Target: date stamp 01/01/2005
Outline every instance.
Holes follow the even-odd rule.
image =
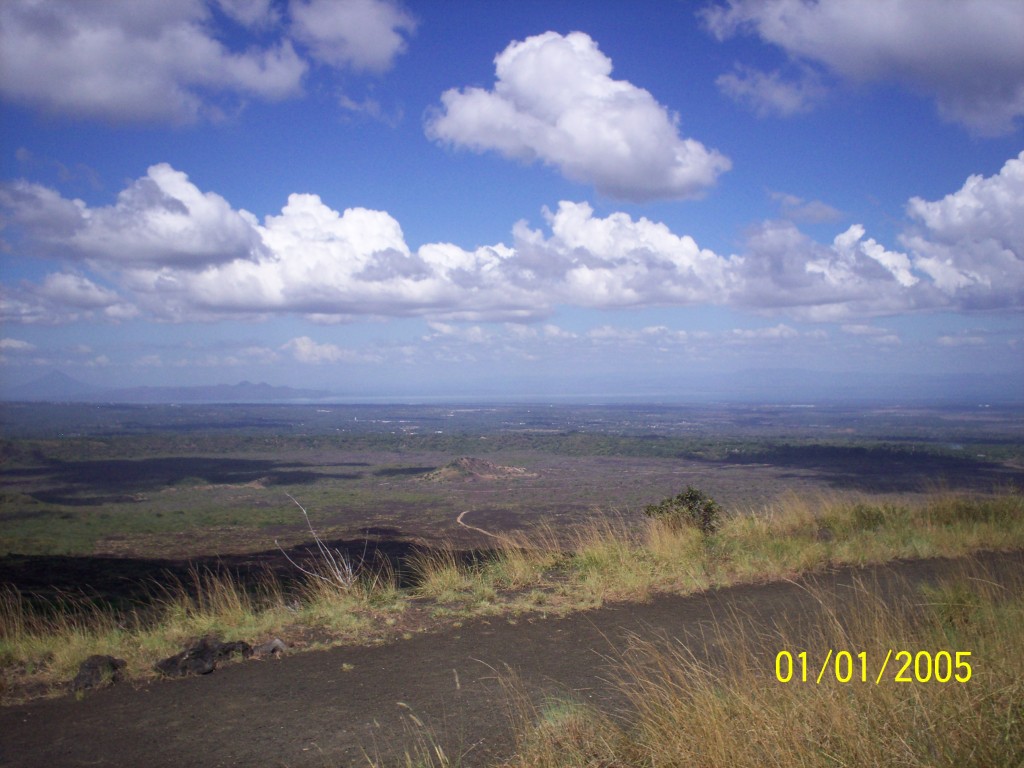
[[[867,651],[855,653],[845,650],[835,651],[830,648],[821,665],[809,661],[807,651],[795,653],[785,650],[778,651],[775,658],[775,676],[780,683],[811,682],[818,684],[833,678],[837,683],[872,682],[879,686],[886,679],[898,683],[966,683],[972,678],[971,652],[941,650],[933,653],[925,650],[915,652],[890,649],[875,671],[875,665],[870,664]],[[892,677],[886,677],[887,670]]]

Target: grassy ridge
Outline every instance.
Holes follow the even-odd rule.
[[[179,650],[188,641],[207,634],[258,643],[275,635],[307,644],[368,642],[423,627],[425,617],[435,625],[449,617],[530,611],[565,612],[598,606],[606,601],[645,599],[657,591],[694,592],[711,586],[791,576],[830,564],[880,562],[899,557],[957,556],[982,548],[1009,549],[1024,547],[1024,497],[1016,491],[990,496],[937,495],[915,506],[900,506],[869,498],[812,499],[792,497],[757,513],[727,518],[719,531],[710,537],[690,528],[673,529],[656,521],[603,518],[569,532],[540,528],[522,540],[503,539],[493,555],[468,564],[446,551],[427,551],[410,563],[416,586],[400,589],[392,572],[369,573],[341,583],[327,570],[289,588],[269,577],[255,589],[247,590],[229,576],[196,572],[190,584],[165,584],[154,605],[143,612],[112,614],[70,598],[41,613],[15,591],[0,593],[0,661],[5,698],[20,694],[28,683],[55,686],[72,678],[80,662],[93,653],[110,654],[128,660],[128,673],[136,678],[151,675],[152,663]]]

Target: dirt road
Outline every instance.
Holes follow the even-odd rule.
[[[500,536],[478,527],[464,522],[465,515],[469,513],[470,510],[465,510],[458,515],[456,519],[456,523],[466,529],[480,533],[491,538],[500,539]]]
[[[38,701],[0,709],[0,766],[57,766],[366,766],[370,757],[399,757],[430,733],[463,766],[481,766],[511,750],[505,694],[496,675],[514,669],[531,697],[565,692],[580,700],[612,707],[615,694],[604,681],[607,660],[631,633],[668,635],[690,643],[699,657],[705,651],[695,638],[718,619],[739,611],[767,627],[777,616],[812,618],[821,608],[804,587],[809,580],[842,596],[859,577],[887,598],[961,569],[963,561],[936,559],[830,572],[799,583],[778,583],[727,588],[689,597],[663,596],[648,603],[619,605],[562,618],[477,619],[443,632],[373,648],[343,648],[229,666],[207,676],[133,687],[124,685],[74,698]],[[1024,573],[1024,552],[980,555],[978,559],[994,576]],[[766,648],[765,668],[770,670],[774,653]]]

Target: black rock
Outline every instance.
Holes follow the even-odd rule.
[[[252,655],[251,645],[243,641],[237,641],[224,643],[214,638],[207,637],[202,639],[195,645],[175,655],[157,663],[154,668],[164,676],[175,677],[206,674],[214,671],[218,662],[228,659],[237,654],[247,658]]]
[[[155,666],[156,670],[167,677],[179,677],[191,675],[208,674],[214,670],[215,664],[213,657],[208,655],[200,655],[192,653],[190,649],[158,662]]]
[[[216,657],[218,661],[231,658],[232,656],[239,655],[244,659],[249,658],[252,654],[252,649],[250,645],[243,641],[234,641],[226,643],[219,643]]]
[[[76,676],[71,684],[72,691],[76,692],[89,689],[105,687],[112,685],[122,679],[122,671],[126,666],[126,661],[107,655],[93,655],[83,661]]]

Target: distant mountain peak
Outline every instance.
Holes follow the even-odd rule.
[[[262,382],[255,384],[246,380],[233,385],[147,386],[116,388],[103,388],[84,383],[60,371],[51,371],[38,379],[23,385],[6,389],[3,393],[3,399],[11,401],[138,403],[154,404],[165,403],[242,402],[267,402],[324,399],[330,396],[330,392],[319,390],[297,389],[286,386],[275,386]]]

